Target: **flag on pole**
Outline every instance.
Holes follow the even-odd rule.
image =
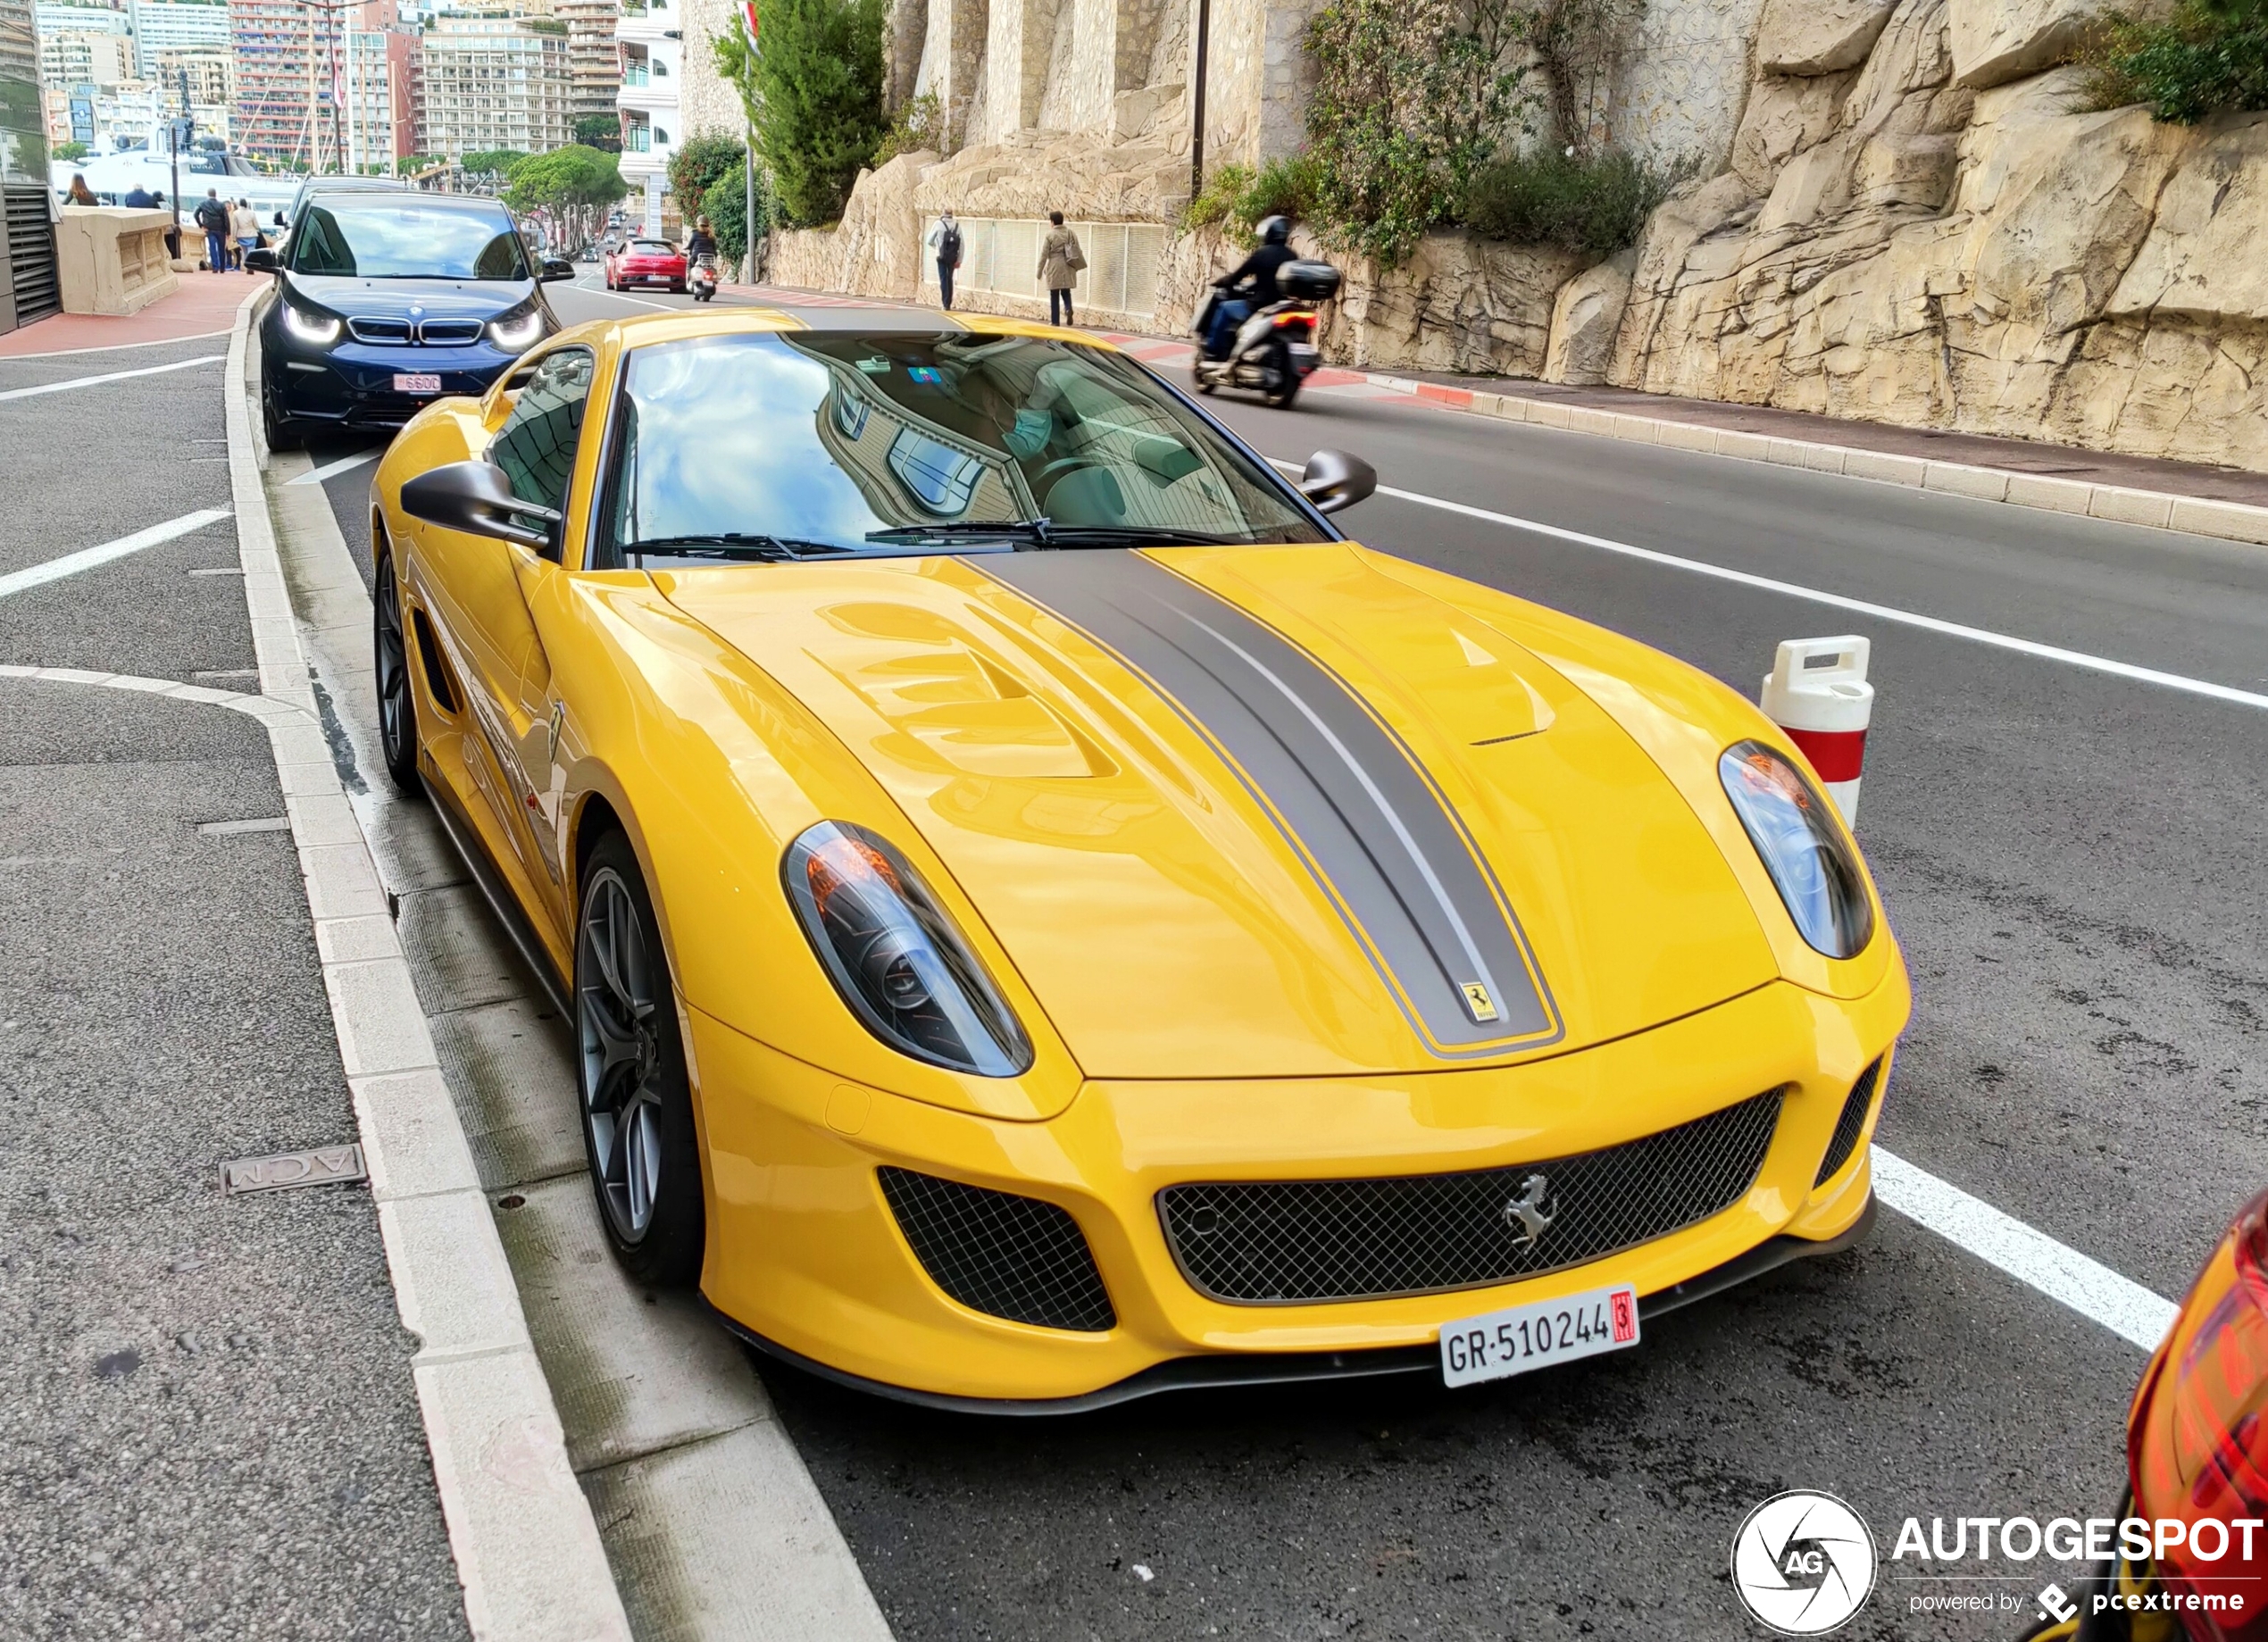
[[[755,0],[743,0],[743,11],[748,38],[753,45],[758,38],[759,23],[757,6]]]

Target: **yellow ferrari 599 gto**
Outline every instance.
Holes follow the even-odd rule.
[[[1789,739],[1727,688],[1632,641],[1346,540],[1327,518],[1375,486],[1360,461],[1326,451],[1292,484],[1190,401],[1116,350],[1066,330],[937,315],[827,329],[748,309],[589,325],[547,339],[483,398],[435,403],[396,439],[372,486],[379,706],[391,778],[429,795],[574,1024],[584,1135],[600,1211],[622,1263],[647,1282],[697,1284],[727,1323],[764,1351],[871,1390],[971,1409],[1077,1409],[1172,1387],[1422,1371],[1465,1384],[1637,1344],[1644,1318],[1863,1232],[1873,1206],[1865,1149],[1910,1000],[1905,970],[1854,842]]]

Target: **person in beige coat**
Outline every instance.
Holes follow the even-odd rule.
[[[1037,278],[1048,289],[1051,324],[1073,325],[1072,290],[1078,273],[1088,265],[1077,236],[1063,224],[1063,213],[1056,211],[1049,213],[1050,229],[1042,244]]]

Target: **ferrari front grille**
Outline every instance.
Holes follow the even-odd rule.
[[[1814,1180],[1816,1185],[1825,1183],[1848,1163],[1858,1143],[1873,1101],[1881,1066],[1880,1059],[1867,1067],[1848,1094]]]
[[[1090,1332],[1106,1331],[1115,1325],[1115,1313],[1086,1240],[1075,1220],[1060,1206],[1030,1197],[974,1187],[897,1168],[883,1166],[879,1172],[885,1196],[911,1247],[931,1279],[952,1298],[978,1312],[1040,1327]]]
[[[1191,1285],[1213,1299],[1244,1304],[1295,1304],[1383,1297],[1495,1285],[1584,1263],[1697,1224],[1739,1202],[1759,1174],[1777,1127],[1784,1091],[1775,1088],[1710,1115],[1634,1141],[1572,1156],[1453,1174],[1255,1183],[1204,1183],[1167,1187],[1156,1197],[1167,1243]]]

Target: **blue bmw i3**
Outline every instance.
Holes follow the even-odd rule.
[[[561,328],[542,290],[544,283],[574,277],[571,263],[537,261],[507,210],[493,200],[421,194],[315,190],[304,200],[281,251],[249,253],[247,268],[267,268],[276,275],[275,295],[262,321],[263,422],[271,449],[293,449],[321,431],[380,434],[400,428],[426,404],[442,396],[482,394],[526,350]]]

